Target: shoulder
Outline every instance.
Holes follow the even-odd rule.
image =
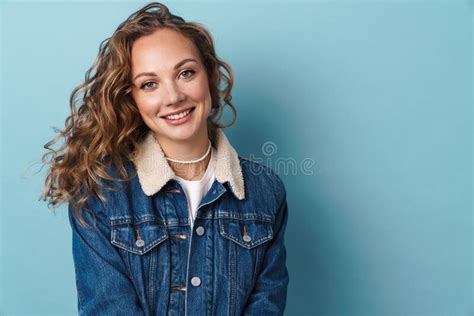
[[[87,196],[86,204],[88,207],[93,209],[94,213],[102,213],[105,215],[109,215],[107,210],[116,208],[124,201],[124,197],[136,193],[132,188],[135,182],[138,182],[135,169],[132,162],[125,160],[122,163],[121,168],[114,164],[107,166],[104,170],[106,175],[97,176],[98,185],[94,190],[89,189],[91,192]],[[125,170],[130,180],[126,181],[126,177],[122,175],[120,170],[122,168]],[[82,196],[85,192],[84,187],[81,191]]]
[[[286,200],[286,189],[282,178],[271,168],[261,163],[239,156],[240,164],[241,166],[246,188],[246,194],[250,195],[250,197],[258,197],[259,195],[262,199],[266,197],[271,198],[276,205],[280,205],[285,198]]]

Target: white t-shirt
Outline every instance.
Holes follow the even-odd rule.
[[[193,226],[196,215],[197,209],[202,199],[210,189],[215,179],[215,149],[211,146],[211,157],[209,162],[205,173],[201,179],[197,180],[186,180],[180,177],[175,175],[174,177],[182,186],[184,191],[187,198],[190,223],[192,228]]]

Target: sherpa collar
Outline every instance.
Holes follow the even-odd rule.
[[[138,176],[142,189],[148,197],[158,192],[175,174],[165,158],[161,147],[155,139],[151,129],[144,139],[139,145],[137,152],[133,161],[136,167]],[[240,200],[245,199],[244,183],[243,176],[238,155],[221,129],[217,129],[216,138],[216,157],[215,176],[217,181],[221,183],[228,182],[235,196]]]

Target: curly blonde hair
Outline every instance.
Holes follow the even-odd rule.
[[[144,35],[148,35],[161,28],[169,28],[178,31],[192,41],[198,49],[209,79],[209,86],[212,102],[212,106],[207,122],[210,140],[214,145],[217,129],[231,126],[236,120],[237,112],[231,101],[231,91],[234,79],[233,72],[229,65],[217,57],[211,35],[204,25],[194,22],[187,22],[181,17],[171,14],[168,8],[161,3],[153,2],[136,11],[120,24],[111,37],[101,42],[98,55],[93,65],[86,72],[84,82],[73,89],[70,98],[70,116],[66,117],[64,130],[56,129],[57,135],[43,147],[49,151],[42,156],[42,163],[50,166],[41,198],[48,201],[48,208],[68,201],[74,210],[73,214],[81,224],[86,225],[80,211],[84,206],[87,211],[92,212],[87,205],[87,199],[94,194],[103,202],[107,201],[100,191],[100,187],[113,191],[112,187],[101,186],[104,179],[125,182],[130,180],[136,173],[129,174],[125,167],[126,160],[131,160],[139,143],[145,136],[149,130],[143,121],[131,93],[131,49],[135,40]],[[218,123],[227,104],[233,113],[231,122],[226,125]],[[113,165],[120,174],[117,179],[106,171]],[[56,151],[50,147],[64,137],[64,142]],[[220,90],[221,82],[224,88]]]

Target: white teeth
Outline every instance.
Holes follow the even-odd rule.
[[[175,120],[182,118],[190,113],[191,109],[187,110],[178,114],[167,116],[166,115],[166,119]]]

